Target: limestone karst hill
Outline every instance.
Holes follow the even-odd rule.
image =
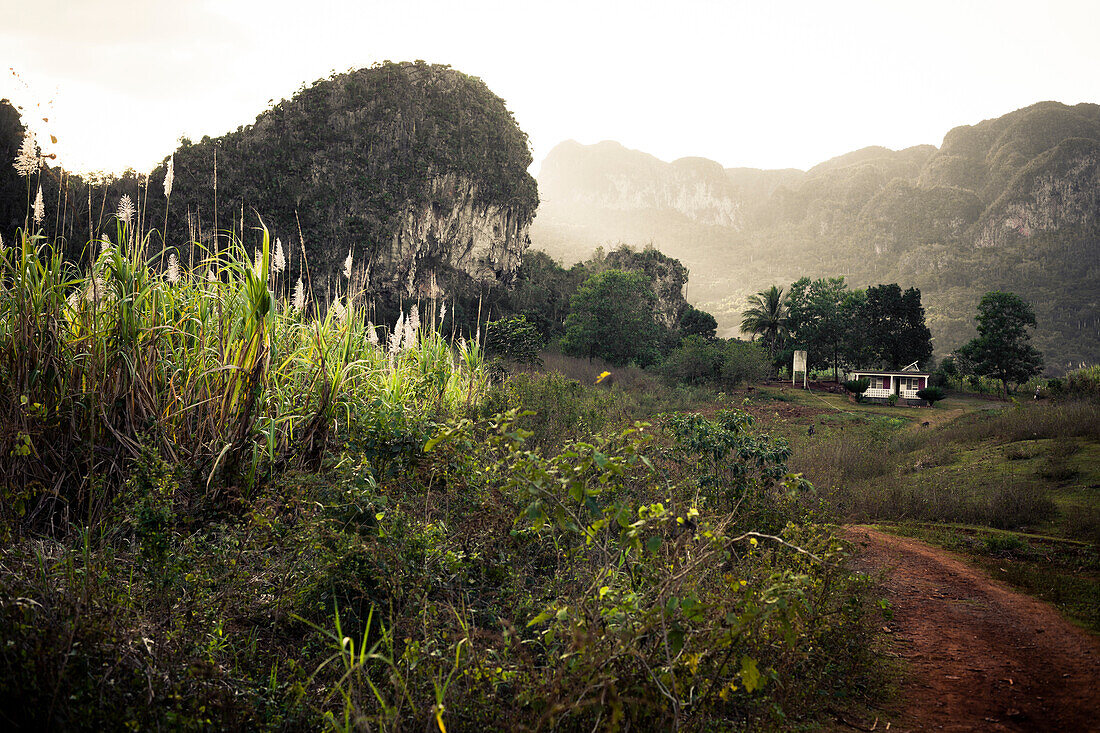
[[[304,243],[315,294],[324,299],[335,293],[349,251],[355,273],[372,293],[405,298],[428,295],[433,283],[448,294],[476,292],[484,285],[507,284],[515,276],[538,201],[536,183],[526,169],[532,164],[526,137],[503,102],[480,80],[443,65],[388,62],[320,80],[262,113],[252,123],[220,137],[182,142],[174,154],[174,181],[167,221],[167,245],[183,248],[191,238],[213,248],[215,231],[251,229],[261,220],[290,250],[290,282],[303,273],[300,240]],[[78,257],[88,239],[88,183],[57,168],[43,171],[46,208],[53,213],[61,189],[63,214],[45,223],[47,237],[64,237],[70,256]],[[166,171],[164,163],[150,174],[147,192],[142,179],[131,172],[114,181],[106,193],[92,186],[93,222],[109,221],[111,208],[123,192],[139,202],[144,223],[159,230],[164,226],[165,206],[161,185]],[[22,136],[18,125],[4,125],[4,137]],[[16,199],[22,204],[24,180],[19,179]]]
[[[532,232],[533,245],[568,261],[585,258],[596,245],[612,242],[651,243],[691,269],[690,299],[715,315],[727,333],[733,332],[748,294],[801,277],[844,275],[856,286],[895,281],[921,288],[939,354],[944,355],[973,335],[971,318],[980,295],[990,289],[1009,289],[1032,301],[1040,321],[1035,339],[1053,369],[1100,361],[1100,189],[1100,105],[1042,102],[989,121],[950,130],[939,147],[922,145],[898,151],[871,146],[819,164],[807,171],[727,168],[697,157],[667,163],[612,142],[586,146],[569,140],[551,151],[538,174],[542,204]]]

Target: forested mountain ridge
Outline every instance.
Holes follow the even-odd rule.
[[[433,275],[445,285],[459,273],[481,282],[507,281],[514,273],[527,242],[527,230],[538,202],[535,183],[526,170],[531,160],[526,138],[502,102],[481,81],[444,66],[415,63],[390,63],[322,80],[258,116],[254,125],[217,139],[180,147],[175,161],[179,195],[171,200],[174,215],[212,207],[213,149],[218,148],[219,218],[256,208],[269,224],[289,238],[296,237],[299,219],[310,253],[312,273],[335,274],[351,250],[355,264],[370,265],[370,288],[413,296],[427,293]]]
[[[301,262],[302,238],[315,295],[325,300],[334,294],[350,252],[356,277],[365,279],[368,291],[393,298],[429,295],[433,285],[451,295],[512,282],[529,239],[528,232],[538,201],[527,138],[503,102],[480,80],[443,65],[389,62],[319,80],[260,114],[253,123],[220,137],[191,142],[185,139],[174,153],[174,183],[165,220],[165,198],[161,190],[168,159],[146,178],[131,172],[98,186],[57,168],[43,167],[41,177],[47,213],[43,234],[65,241],[69,257],[79,258],[92,230],[110,222],[111,212],[124,192],[137,203],[145,228],[166,229],[166,245],[178,247],[186,262],[191,239],[213,250],[215,229],[251,232],[261,221],[288,246],[290,282],[307,273]],[[24,179],[11,181],[18,218],[0,224],[23,225]],[[7,137],[22,135],[18,124],[3,126]],[[160,247],[160,235],[153,235],[152,246]]]
[[[690,300],[716,315],[727,333],[733,331],[748,294],[803,277],[844,275],[856,287],[891,281],[922,289],[938,354],[944,355],[974,335],[972,318],[977,301],[986,290],[1008,289],[1033,302],[1040,323],[1034,338],[1054,370],[1100,360],[1100,187],[1100,105],[1042,102],[989,121],[950,130],[940,147],[921,145],[897,151],[872,146],[826,161],[806,171],[729,168],[721,181],[713,176],[718,164],[694,158],[668,163],[610,142],[589,146],[566,142],[549,153],[538,179],[543,202],[532,231],[533,245],[566,260],[583,259],[595,245],[612,242],[651,243],[691,269]]]

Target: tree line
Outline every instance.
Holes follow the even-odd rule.
[[[532,250],[525,253],[515,288],[499,297],[493,307],[505,316],[488,323],[487,350],[490,354],[517,361],[536,361],[540,349],[555,346],[568,355],[590,359],[598,358],[616,366],[632,365],[651,368],[674,381],[723,387],[766,377],[769,370],[769,356],[761,344],[717,337],[717,320],[710,314],[689,305],[682,294],[689,272],[679,261],[649,246],[640,250],[620,244],[607,252],[600,246],[589,259],[566,269],[544,252]]]
[[[743,313],[742,330],[761,340],[777,367],[790,363],[794,350],[806,350],[810,371],[832,369],[836,380],[842,368],[869,367],[896,370],[914,362],[926,367],[933,356],[931,333],[926,325],[920,290],[913,288],[903,290],[897,283],[876,285],[865,289],[849,289],[843,277],[814,279],[802,278],[790,285],[786,292],[776,285],[749,298],[749,306]]]
[[[807,367],[810,371],[831,369],[837,382],[841,369],[870,368],[897,371],[913,363],[924,369],[933,369],[933,347],[919,288],[902,289],[897,283],[882,284],[862,289],[849,289],[843,277],[815,279],[803,278],[792,283],[787,290],[775,285],[750,297],[747,308],[742,314],[741,330],[758,340],[768,352],[775,370],[792,363],[794,350],[807,350]],[[1036,320],[1031,305],[1015,294],[992,290],[980,300],[975,318],[979,335],[946,358],[940,369],[954,374],[985,376],[1000,380],[1005,395],[1043,370],[1043,355],[1029,343]]]

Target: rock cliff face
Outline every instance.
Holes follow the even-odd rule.
[[[977,247],[995,247],[1030,238],[1042,232],[1050,232],[1079,225],[1090,225],[1100,221],[1100,141],[1076,138],[1063,142],[1035,159],[1018,174],[1004,193],[986,211],[979,222],[974,242]]]
[[[1055,369],[1100,360],[1100,301],[1095,283],[1100,264],[1100,105],[1042,102],[997,118],[949,130],[940,147],[921,145],[902,150],[868,146],[804,170],[721,169],[711,161],[688,159],[668,163],[609,141],[591,146],[565,142],[548,155],[538,179],[544,201],[532,231],[533,245],[569,262],[587,258],[597,244],[652,244],[691,268],[693,302],[716,316],[724,335],[734,335],[748,295],[776,284],[783,286],[802,276],[819,277],[845,275],[854,287],[890,282],[921,288],[938,352],[941,356],[973,335],[973,310],[984,291],[999,289],[1014,291],[1033,302],[1040,320],[1036,340]]]
[[[371,265],[369,281],[373,288],[409,296],[433,296],[432,283],[438,288],[456,277],[463,277],[478,285],[511,285],[529,241],[530,216],[524,216],[510,207],[485,202],[479,197],[476,184],[464,176],[446,174],[430,178],[430,200],[407,208],[386,249]]]
[[[323,299],[344,287],[342,269],[350,251],[355,277],[376,295],[398,297],[427,295],[434,287],[448,295],[475,293],[485,286],[508,284],[515,276],[538,201],[536,182],[527,172],[531,160],[526,137],[503,102],[479,80],[445,66],[393,62],[320,80],[258,116],[255,123],[219,138],[183,143],[175,153],[175,182],[169,215],[169,242],[185,221],[207,246],[212,246],[216,212],[218,230],[245,230],[247,251],[258,218],[291,248],[290,282],[303,273],[300,239],[304,244],[315,295]],[[152,222],[163,216],[163,209],[149,212]],[[162,178],[164,169],[152,172],[153,181]],[[217,190],[215,209],[215,154]]]

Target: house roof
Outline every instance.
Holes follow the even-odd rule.
[[[849,371],[849,374],[869,375],[880,376],[895,376],[926,377],[930,376],[930,372],[904,371],[866,370],[868,369],[855,369]]]

